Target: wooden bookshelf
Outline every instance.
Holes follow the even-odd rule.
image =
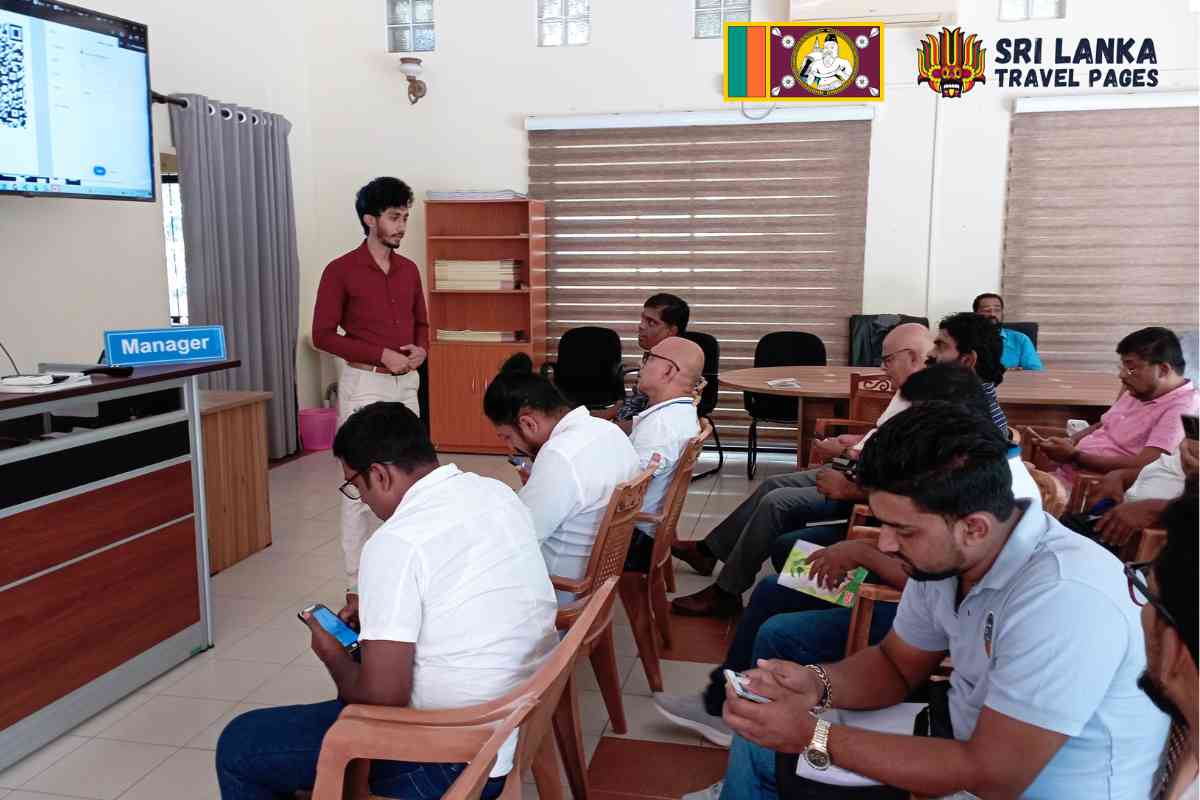
[[[545,204],[534,200],[426,202],[430,337],[429,378],[431,433],[435,446],[443,452],[504,453],[509,450],[498,438],[482,411],[483,393],[503,362],[514,352],[526,352],[537,365],[546,359],[547,311],[545,252]],[[438,289],[435,262],[445,260],[512,260],[520,262],[518,274],[522,289],[509,290]],[[437,330],[524,330],[527,339],[516,342],[442,342],[437,339]]]

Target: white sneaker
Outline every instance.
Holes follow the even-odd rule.
[[[683,795],[681,800],[719,800],[723,787],[724,780],[715,783],[707,788]]]
[[[685,695],[672,695],[657,693],[654,697],[655,706],[662,716],[679,726],[698,733],[711,743],[719,747],[730,748],[732,739],[732,731],[722,717],[709,714],[703,702],[703,696],[699,694]]]

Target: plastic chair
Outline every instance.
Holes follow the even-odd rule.
[[[657,525],[648,573],[624,571],[619,584],[619,593],[631,625],[640,658],[651,690],[655,692],[663,691],[658,641],[660,636],[664,647],[671,647],[670,618],[667,591],[673,589],[671,545],[675,542],[677,526],[688,492],[692,470],[712,430],[711,422],[703,418],[700,433],[689,441],[677,461],[671,483],[665,496],[662,510],[656,516],[639,512],[635,521]]]
[[[656,453],[645,471],[615,487],[604,516],[600,523],[584,578],[573,580],[551,575],[551,581],[556,589],[574,594],[575,600],[559,609],[556,625],[560,631],[571,628],[583,612],[591,593],[612,578],[619,577],[622,573],[635,526],[635,520],[642,508],[647,490],[660,461]],[[607,617],[596,626],[582,645],[581,652],[589,656],[615,734],[624,734],[627,728],[620,691],[620,678],[617,668],[611,606]]]
[[[621,343],[616,331],[604,327],[586,326],[569,329],[559,340],[557,361],[545,361],[540,370],[543,376],[550,378],[573,406],[583,405],[590,409],[603,409],[623,400],[625,396],[624,375],[634,369],[623,367]]]
[[[1017,331],[1029,337],[1036,350],[1038,339],[1039,324],[1034,322],[1004,322],[1001,327]]]
[[[699,417],[708,421],[712,430],[712,438],[718,453],[718,463],[716,467],[692,476],[690,480],[695,481],[720,472],[724,463],[724,454],[717,429],[711,415],[717,404],[719,388],[720,353],[719,343],[714,336],[702,332],[686,331],[680,336],[700,346],[704,354],[704,365],[702,374],[706,382],[696,411]]]
[[[1038,469],[1032,464],[1026,461],[1025,465],[1039,490],[1043,509],[1047,513],[1056,518],[1061,517],[1067,508],[1069,501],[1069,496],[1065,488],[1054,476],[1047,472]]]
[[[451,789],[467,797],[477,783],[480,790],[500,745],[496,740],[508,725],[521,725],[513,766],[500,797],[510,800],[520,796],[522,769],[531,768],[539,782],[539,797],[561,799],[552,743],[545,736],[552,722],[559,740],[574,735],[578,744],[577,755],[582,760],[582,737],[578,729],[578,702],[572,681],[574,666],[586,639],[611,616],[616,580],[612,579],[597,587],[577,617],[578,622],[529,680],[499,699],[467,708],[431,710],[352,704],[345,707],[323,739],[312,800],[336,800],[369,797],[368,775],[371,759],[434,763],[472,763]],[[489,763],[480,780],[482,761]]]
[[[827,363],[825,346],[820,338],[810,333],[795,331],[779,331],[770,333],[760,339],[756,346],[753,367],[804,366],[823,366]],[[798,399],[750,392],[744,392],[744,408],[751,418],[748,437],[747,468],[747,477],[753,479],[756,470],[757,448],[757,422],[764,421],[791,424],[798,423]]]
[[[891,587],[864,582],[860,587],[852,612],[846,645],[845,656],[847,657],[869,646],[869,635],[874,608],[877,602],[899,603],[901,592]],[[852,526],[849,530],[846,540],[864,540],[874,542],[878,540],[878,528],[862,526]]]
[[[891,401],[896,389],[894,382],[887,375],[878,373],[866,374],[852,373],[850,377],[849,404],[848,418],[820,418],[815,421],[814,426],[813,441],[829,436],[834,428],[840,429],[847,433],[858,433],[863,434],[877,426],[876,422]],[[815,449],[810,447],[809,469],[816,467],[823,463]]]

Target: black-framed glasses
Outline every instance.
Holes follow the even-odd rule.
[[[658,358],[667,362],[676,368],[676,369],[681,371],[679,365],[673,360],[669,358],[653,352],[654,351],[644,351],[642,358],[642,367],[652,358]]]
[[[1130,596],[1135,605],[1141,607],[1149,603],[1173,627],[1179,627],[1170,613],[1165,607],[1159,598],[1155,597],[1148,588],[1149,580],[1149,569],[1154,565],[1153,561],[1132,562],[1124,564],[1124,570],[1127,580]]]
[[[350,478],[340,485],[338,491],[345,497],[350,500],[355,501],[361,500],[362,495],[358,488],[352,482],[361,475],[363,471],[356,471]]]

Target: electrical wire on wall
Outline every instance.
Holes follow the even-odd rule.
[[[747,113],[746,108],[746,103],[739,103],[739,109],[743,117],[752,121],[760,121],[767,118],[775,109],[777,105],[776,103],[772,103],[761,116],[753,116]]]

